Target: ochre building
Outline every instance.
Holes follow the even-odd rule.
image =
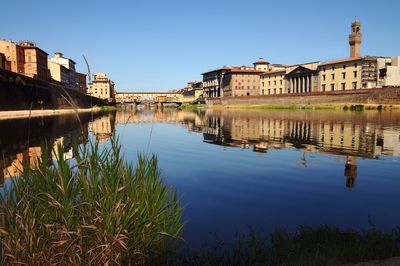
[[[48,54],[33,43],[28,41],[18,42],[18,43],[6,40],[0,40],[0,51],[4,56],[4,69],[27,76],[33,78],[44,81],[49,81],[49,73],[47,61]]]
[[[109,79],[105,73],[96,73],[96,74],[92,76],[94,77],[93,81],[89,84],[89,93],[91,96],[106,100],[110,102],[114,101],[115,96],[115,92],[114,83],[113,81]]]

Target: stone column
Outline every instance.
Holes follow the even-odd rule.
[[[299,92],[302,93],[303,91],[303,86],[304,78],[303,77],[299,77],[300,82],[299,86],[300,84],[299,88]]]
[[[296,79],[297,86],[296,87],[296,92],[299,93],[300,91],[300,79],[298,76]]]
[[[292,93],[295,93],[296,91],[296,81],[294,77],[292,78],[293,82],[293,86]]]
[[[306,84],[306,88],[305,92],[307,92],[308,94],[309,90],[309,75],[307,75],[306,78],[305,82]]]
[[[298,77],[297,79],[298,83],[297,87],[298,91],[298,93],[301,93],[301,77]]]

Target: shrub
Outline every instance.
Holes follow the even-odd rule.
[[[52,264],[75,265],[121,264],[140,265],[159,259],[167,252],[172,250],[180,237],[183,226],[181,222],[182,208],[175,192],[161,179],[156,157],[139,156],[136,168],[124,161],[118,141],[112,140],[109,148],[100,149],[98,143],[80,146],[74,150],[75,159],[73,163],[63,158],[63,147],[58,146],[58,158],[53,162],[48,152],[44,151],[34,170],[25,167],[21,177],[12,178],[12,185],[5,188],[0,200],[1,217],[0,224],[0,232],[3,253],[2,260],[3,264],[14,263],[18,264],[41,265]]]
[[[362,105],[351,105],[350,108],[351,111],[362,111],[364,110],[364,106]]]

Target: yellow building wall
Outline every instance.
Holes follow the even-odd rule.
[[[362,85],[361,82],[362,78],[361,67],[361,59],[360,61],[356,61],[323,65],[320,68],[319,76],[320,82],[320,91],[324,91],[324,84],[325,86],[325,91],[339,91],[343,90],[342,84],[344,84],[344,90],[353,90],[353,82],[356,82],[356,89],[361,89]],[[356,71],[357,76],[353,75]]]
[[[282,94],[287,92],[285,88],[285,80],[284,75],[285,77],[285,71],[280,73],[262,74],[260,77],[260,95],[265,95]]]

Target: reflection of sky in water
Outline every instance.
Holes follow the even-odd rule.
[[[141,113],[123,112],[96,118],[81,119],[90,132],[105,145],[108,138],[115,132],[120,138],[126,159],[135,161],[137,153],[156,153],[167,182],[173,185],[183,197],[185,206],[184,219],[188,221],[185,233],[187,240],[195,244],[209,240],[209,232],[217,232],[224,238],[229,238],[237,231],[243,231],[250,225],[268,230],[277,227],[292,229],[301,224],[315,224],[328,223],[343,227],[368,228],[368,216],[379,228],[390,229],[400,223],[400,214],[397,210],[400,202],[400,128],[400,113],[392,112],[270,111],[226,111],[178,112],[169,109],[164,112],[145,110]],[[71,121],[67,120],[70,126],[60,130],[66,122],[48,120],[43,123],[43,130],[35,133],[35,148],[43,141],[50,143],[62,141],[68,145],[64,155],[70,156],[70,143],[80,135]],[[27,151],[10,148],[3,140],[1,148],[4,155],[6,149],[8,158],[15,159],[17,154]],[[18,147],[18,138],[14,138],[12,147]],[[10,160],[3,160],[6,164],[10,165]]]
[[[384,129],[374,120],[366,122],[365,117],[355,117],[357,142],[344,148],[340,146],[341,137],[337,135],[353,128],[353,124],[335,119],[333,138],[339,142],[323,146],[320,140],[314,139],[304,145],[305,149],[296,149],[291,145],[280,145],[278,149],[270,148],[265,153],[253,152],[253,145],[259,142],[252,136],[241,135],[241,139],[232,140],[232,127],[213,130],[217,133],[225,130],[224,143],[218,141],[216,145],[205,143],[203,133],[207,126],[203,125],[202,132],[192,132],[186,129],[190,123],[185,123],[184,127],[169,123],[135,123],[124,125],[117,125],[116,130],[121,136],[127,158],[134,160],[137,153],[149,151],[157,154],[163,171],[168,181],[183,194],[183,200],[186,205],[185,219],[189,221],[184,236],[195,244],[209,240],[209,232],[219,232],[223,238],[233,236],[235,232],[245,230],[250,225],[260,228],[269,229],[280,227],[292,229],[301,224],[315,224],[328,223],[343,227],[362,228],[368,227],[368,216],[379,228],[390,229],[400,223],[400,215],[397,211],[400,200],[400,165],[397,157],[382,155],[382,153],[398,155],[399,141],[399,129],[391,126]],[[321,123],[328,123],[328,136],[330,137],[330,120],[319,120],[311,123],[314,128],[321,128]],[[233,142],[251,143],[234,147],[225,146]],[[245,132],[252,124],[245,124],[240,131]],[[348,162],[352,164],[351,169],[345,169]],[[151,133],[150,148],[147,148]],[[260,122],[261,117],[254,120]],[[246,123],[250,120],[242,119]]]

